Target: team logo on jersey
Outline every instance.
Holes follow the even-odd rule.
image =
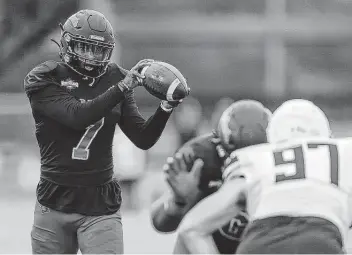
[[[63,80],[61,82],[61,86],[66,88],[68,90],[72,90],[78,88],[79,84],[79,83],[72,80],[73,79],[67,78],[69,79]]]
[[[242,235],[244,230],[248,223],[248,214],[244,212],[241,212],[235,217],[227,224],[220,228],[219,231],[223,236],[231,240],[238,240],[240,239]]]

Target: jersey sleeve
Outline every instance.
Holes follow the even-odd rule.
[[[146,120],[141,114],[138,109],[134,96],[134,92],[132,91],[126,94],[126,99],[123,104],[122,109],[122,113],[119,125],[121,129],[126,135],[135,145],[141,149],[147,150],[153,146],[157,142],[161,135],[171,114],[163,111],[160,106],[150,118]]]
[[[232,179],[241,178],[247,179],[249,174],[249,163],[243,158],[239,155],[234,152],[226,159],[222,172],[222,178],[224,182]]]
[[[32,70],[26,77],[24,81],[24,87],[32,108],[34,111],[51,118],[60,123],[74,129],[81,130],[103,118],[107,114],[119,103],[126,97],[124,95],[117,86],[113,86],[105,92],[92,100],[84,102],[80,101],[58,85],[52,77],[55,67],[51,64],[44,63]]]

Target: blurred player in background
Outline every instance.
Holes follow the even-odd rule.
[[[274,113],[268,128],[268,144],[253,146],[236,151],[231,154],[229,164],[223,171],[224,184],[217,192],[205,199],[190,211],[180,226],[180,235],[187,246],[193,253],[216,253],[217,249],[211,238],[211,233],[243,209],[237,205],[245,201],[250,220],[236,253],[243,254],[271,253],[276,254],[337,254],[344,253],[344,245],[351,222],[352,172],[350,168],[352,151],[352,139],[330,139],[331,134],[329,121],[321,109],[308,100],[290,100],[281,105]]]
[[[202,199],[215,192],[221,185],[221,168],[225,160],[233,150],[254,144],[262,143],[266,142],[266,135],[265,130],[272,113],[260,103],[252,100],[243,100],[234,103],[224,111],[220,119],[217,130],[215,132],[194,138],[179,148],[174,156],[169,158],[164,168],[166,175],[166,179],[172,191],[168,193],[153,204],[152,213],[152,219],[154,227],[159,231],[164,232],[170,232],[176,230],[182,219],[192,207]],[[217,229],[212,232],[212,237],[217,246],[219,251],[224,254],[234,253],[238,245],[242,232],[248,221],[246,212],[242,210],[232,219],[230,219]],[[189,253],[179,238],[174,249],[174,253]],[[195,170],[191,170],[193,164],[195,164]]]
[[[153,62],[152,60],[141,61],[128,72],[110,61],[111,55],[115,45],[113,29],[109,22],[101,13],[90,10],[82,10],[71,16],[61,27],[62,31],[60,47],[61,62],[49,61],[39,65],[29,72],[24,81],[25,90],[30,102],[36,126],[36,134],[41,156],[41,177],[37,189],[37,203],[35,209],[33,229],[31,233],[33,253],[57,254],[62,253],[77,253],[78,249],[83,253],[123,253],[123,237],[120,210],[121,200],[121,188],[113,176],[112,143],[116,124],[136,146],[144,150],[151,148],[159,138],[175,105],[163,100],[153,116],[146,121],[139,112],[134,97],[133,89],[141,85],[142,77],[137,71]]]

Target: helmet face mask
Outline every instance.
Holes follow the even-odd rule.
[[[104,74],[110,61],[115,44],[111,25],[103,15],[97,12],[88,10],[84,10],[72,15],[65,23],[62,27],[61,42],[62,49],[60,54],[64,62],[72,69],[83,76],[87,76],[92,78],[96,78]]]

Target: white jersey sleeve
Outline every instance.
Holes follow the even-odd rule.
[[[229,180],[235,178],[245,178],[243,169],[243,165],[241,168],[241,164],[236,154],[234,153],[233,153],[226,159],[222,172],[222,177],[223,181]]]
[[[322,217],[334,223],[340,230],[343,236],[345,236],[352,219],[351,201],[352,193],[352,139],[306,139],[277,144],[268,144],[253,146],[238,150],[232,154],[233,162],[226,167],[223,172],[224,182],[230,178],[245,177],[247,184],[247,210],[251,220],[281,215],[302,217],[309,216]]]

